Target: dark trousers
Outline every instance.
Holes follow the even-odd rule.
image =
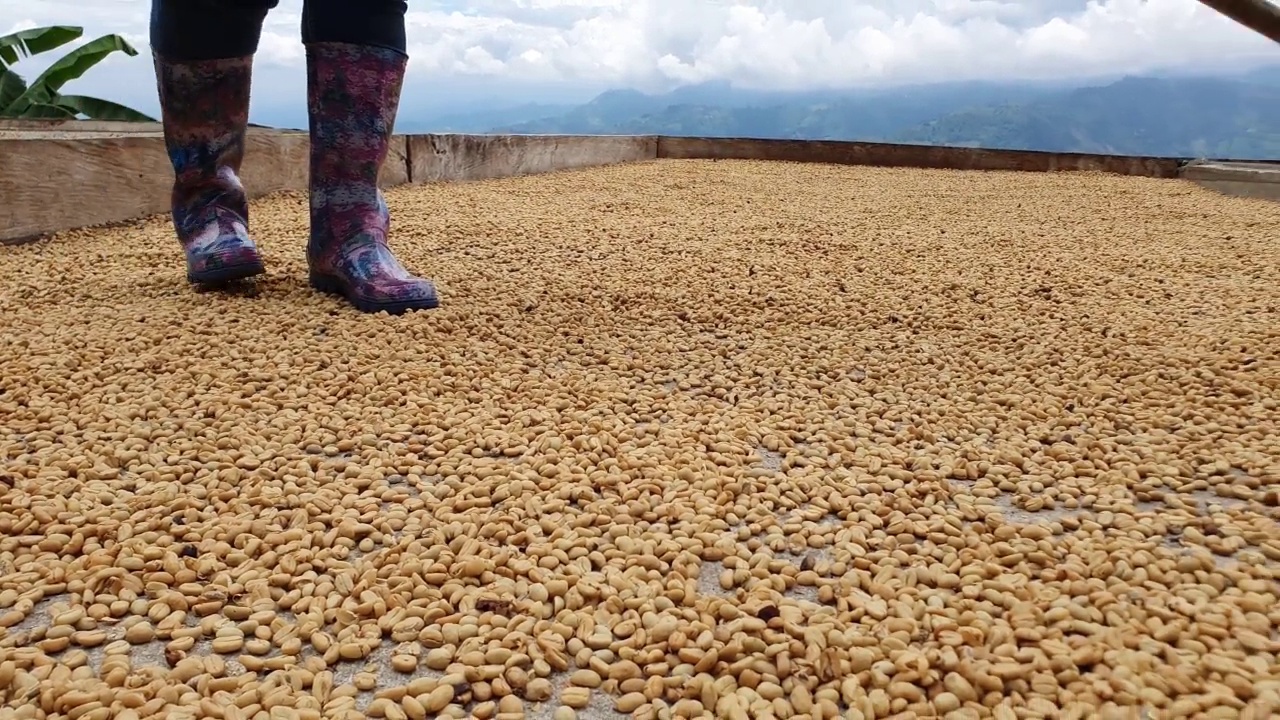
[[[154,51],[170,60],[185,61],[221,59],[251,55],[256,52],[266,14],[278,4],[278,0],[152,0],[150,24],[150,42]],[[383,47],[406,53],[405,17],[408,0],[304,0],[302,19],[302,39],[303,43],[324,42],[340,42]]]

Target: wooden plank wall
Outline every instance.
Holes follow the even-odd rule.
[[[799,162],[820,162],[837,164],[970,170],[993,170],[1042,172],[1065,171],[1094,171],[1162,178],[1176,178],[1182,161],[1176,158],[1138,157],[914,145],[836,141],[812,141],[679,137],[661,137],[658,142],[658,158],[719,159],[745,159]]]
[[[54,132],[22,137],[0,137],[0,245],[23,242],[62,230],[133,219],[168,212],[173,173],[161,134],[154,132],[117,133],[92,130],[87,137]],[[249,130],[241,176],[251,198],[286,190],[304,191],[307,186],[309,141],[306,134]],[[404,137],[396,137],[380,180],[384,186],[402,184],[408,180],[407,145]]]
[[[664,159],[746,159],[968,170],[1052,171],[1095,171],[1160,178],[1179,178],[1186,161],[1178,158],[1137,157],[848,142],[640,136],[474,135],[396,135],[380,183],[387,187],[405,183],[464,181],[539,173],[597,165]],[[0,244],[33,240],[61,230],[126,220],[167,212],[172,173],[158,126],[84,122],[26,123],[0,122]],[[283,191],[306,191],[309,141],[306,132],[251,128],[242,176],[252,197]]]
[[[120,128],[112,124],[94,123],[71,130],[46,123],[22,130],[0,125],[0,245],[34,240],[58,231],[132,219],[167,212],[173,175],[158,128]],[[398,135],[394,139],[379,182],[386,187],[412,182],[461,181],[530,174],[580,167],[655,159],[657,139],[653,137],[603,136],[552,136]],[[307,185],[309,140],[306,133],[250,129],[241,179],[252,198],[283,191],[305,191]]]

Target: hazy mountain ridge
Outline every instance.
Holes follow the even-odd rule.
[[[492,127],[491,132],[535,133],[647,134],[771,137],[806,139],[877,139],[911,125],[927,122],[948,113],[989,102],[1033,99],[1053,90],[1030,85],[983,83],[953,83],[869,90],[786,92],[734,90],[719,84],[681,88],[663,95],[648,95],[632,90],[611,90],[563,114]]]
[[[1084,88],[1022,104],[1002,104],[956,112],[899,133],[895,139],[915,143],[1020,149],[1190,157],[1225,157],[1243,159],[1280,159],[1280,85],[1206,79],[1127,78],[1102,87]]]
[[[579,106],[526,105],[453,119],[437,118],[420,122],[414,132],[457,132],[643,134],[857,140],[1122,154],[1231,157],[1245,159],[1280,159],[1280,66],[1219,77],[1160,76],[1120,77],[1090,83],[948,83],[880,89],[791,92],[741,90],[722,83],[691,86],[652,96],[633,90],[610,90]]]
[[[420,119],[409,117],[397,122],[396,131],[403,133],[482,133],[491,132],[494,125],[519,124],[563,115],[572,111],[577,106],[568,104],[527,103],[513,106],[474,110],[435,115]]]

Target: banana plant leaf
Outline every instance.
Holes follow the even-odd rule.
[[[24,80],[14,72],[5,68],[0,68],[0,116],[7,116],[6,111],[13,103],[19,97],[28,89]]]
[[[0,37],[0,69],[17,63],[20,59],[51,50],[77,39],[84,33],[82,28],[71,26],[49,26],[19,31]]]
[[[58,106],[83,115],[92,120],[143,122],[154,122],[155,119],[131,108],[106,100],[93,97],[74,95],[58,95],[54,102]]]
[[[81,76],[99,62],[114,52],[122,52],[131,56],[137,56],[137,50],[119,35],[112,34],[100,37],[71,51],[56,61],[39,76],[29,84],[27,90],[9,105],[8,112],[23,114],[26,107],[38,104],[48,104],[53,102],[59,91],[64,84]]]
[[[40,103],[27,106],[24,110],[22,116],[23,119],[75,119],[75,111],[67,108],[52,104]]]

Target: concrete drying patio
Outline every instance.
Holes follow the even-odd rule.
[[[399,318],[362,315],[305,287],[306,197],[288,193],[255,201],[251,223],[269,263],[265,279],[231,293],[191,291],[166,217],[79,231],[0,251],[0,640],[0,717],[100,718],[541,717],[1262,718],[1280,710],[1280,234],[1280,204],[1221,195],[1183,180],[1072,173],[989,173],[734,161],[659,160],[529,177],[390,188],[395,247],[406,265],[439,281],[444,307]]]

